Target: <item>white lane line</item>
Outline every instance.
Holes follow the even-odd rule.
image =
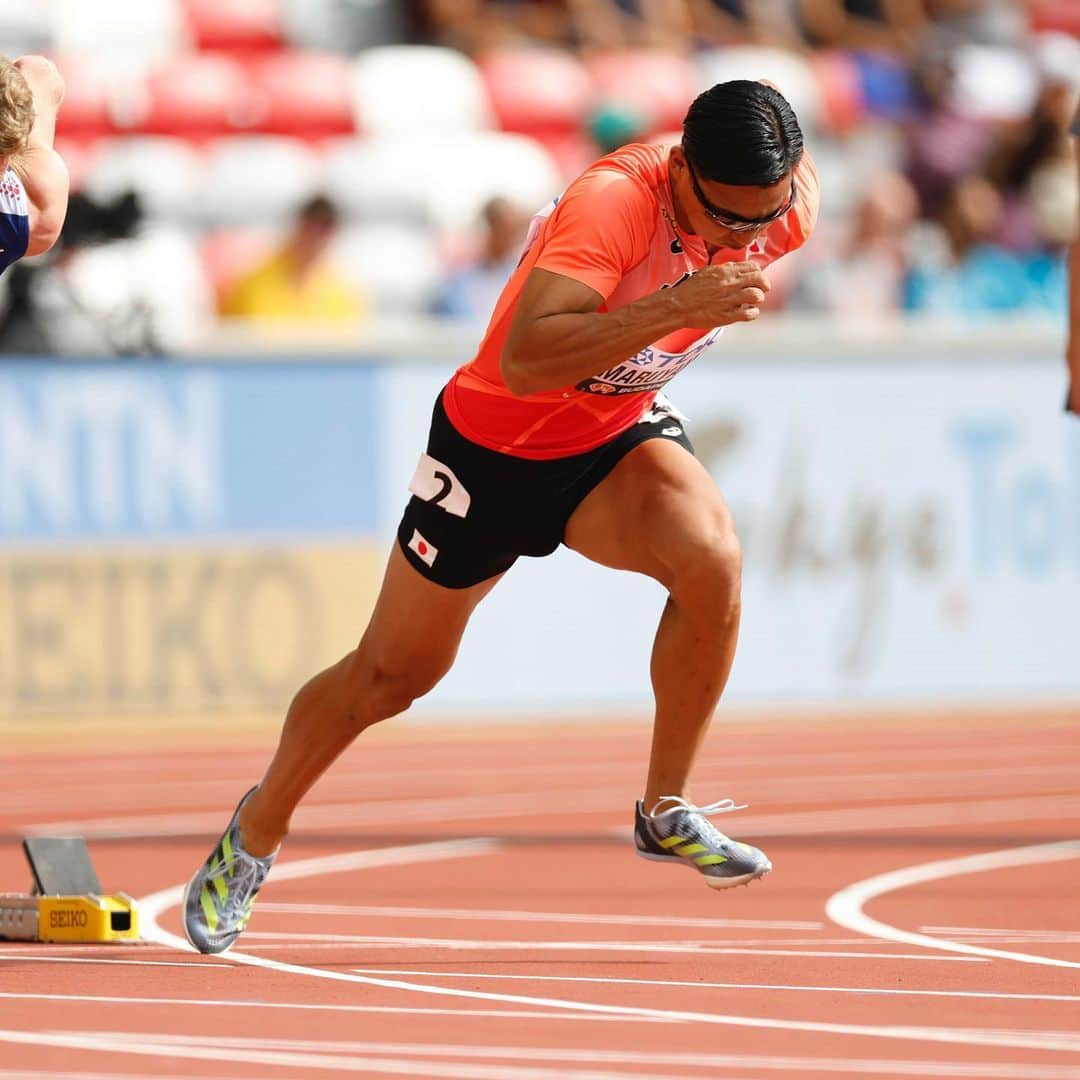
[[[352,968],[361,974],[403,975],[418,977],[560,982],[573,983],[620,984],[637,986],[686,987],[698,989],[757,989],[800,992],[843,993],[861,995],[906,996],[1070,1002],[1080,1002],[1080,995],[1065,995],[1018,993],[983,991],[959,991],[780,984],[737,983],[571,976],[523,974],[487,974],[475,972],[424,971],[415,969]]]
[[[420,1016],[448,1016],[467,1019],[473,1017],[523,1019],[534,1019],[549,1023],[553,1021],[626,1022],[626,1018],[615,1015],[596,1015],[589,1013],[554,1013],[549,1010],[493,1009],[391,1006],[258,1001],[204,998],[195,999],[158,997],[0,992],[0,1000],[36,1001],[131,1005],[158,1005],[221,1009],[274,1009],[288,1011],[309,1011]],[[663,1018],[634,1018],[634,1022],[668,1022]]]
[[[43,955],[28,950],[18,953],[0,953],[0,960],[26,960],[36,963],[110,964],[116,965],[181,967],[190,969],[215,967],[226,968],[232,966],[226,963],[202,961],[159,961],[89,957],[67,957]]]
[[[471,1063],[462,1065],[429,1060],[413,1062],[361,1054],[332,1054],[309,1051],[271,1050],[253,1046],[232,1046],[225,1039],[199,1038],[187,1044],[181,1037],[119,1032],[70,1032],[58,1031],[24,1032],[0,1030],[0,1041],[91,1051],[221,1062],[227,1061],[302,1069],[344,1071],[356,1075],[372,1073],[422,1077],[426,1080],[630,1080],[641,1073],[511,1066],[486,1067]],[[670,1080],[696,1080],[691,1074],[672,1075]]]
[[[705,1069],[710,1076],[736,1068],[835,1074],[860,1073],[917,1076],[977,1078],[981,1080],[1078,1080],[1080,1072],[1072,1066],[1014,1063],[834,1058],[675,1051],[659,1052],[544,1047],[365,1042],[334,1040],[325,1041],[261,1038],[163,1035],[117,1032],[93,1033],[100,1040],[134,1043],[146,1049],[211,1051],[220,1049],[229,1052],[282,1052],[309,1056],[311,1065],[340,1069],[335,1055],[352,1054],[353,1067],[364,1072],[376,1069],[391,1055],[399,1074],[416,1075],[415,1069],[422,1064],[430,1077],[459,1077],[462,1073],[445,1071],[447,1059],[462,1058],[470,1060],[471,1076],[531,1080],[552,1076],[588,1078],[612,1075],[620,1077],[642,1076],[638,1073],[599,1074],[594,1071],[558,1072],[535,1068],[515,1073],[504,1068],[499,1072],[474,1064],[479,1061],[556,1063],[565,1061],[575,1065],[647,1065],[654,1069],[674,1066],[692,1068],[696,1077]],[[23,1074],[16,1075],[85,1077],[89,1080],[111,1080],[112,1076],[131,1078],[132,1074]],[[62,1039],[83,1034],[76,1032],[50,1032]],[[401,1058],[419,1058],[419,1062],[404,1062]]]
[[[870,917],[863,909],[870,900],[910,886],[966,874],[1080,858],[1080,841],[1062,841],[936,861],[888,872],[853,884],[831,896],[826,904],[826,915],[840,926],[874,938],[945,951],[1046,966],[1080,969],[1080,963],[1032,954],[1009,951],[942,939],[898,928]]]
[[[985,1046],[1080,1051],[1080,1036],[1064,1038],[1055,1033],[1052,1040],[1043,1032],[1006,1033],[968,1028],[959,1029],[890,1025],[866,1025],[787,1020],[603,1004],[524,995],[496,994],[458,988],[434,986],[287,963],[242,952],[229,952],[231,961],[282,973],[430,995],[545,1008],[563,1012],[584,1013],[635,1020],[650,1019],[758,1029],[869,1036],[899,1040]],[[184,887],[181,883],[140,899],[142,929],[147,938],[183,951],[192,951],[189,943],[162,928],[157,921],[163,912],[180,904]],[[286,864],[290,877],[297,878],[320,872],[310,868],[325,861],[319,859]],[[396,851],[404,861],[416,852],[414,847]],[[353,857],[370,859],[376,852],[359,852]],[[392,858],[396,850],[390,849],[381,853]],[[345,855],[336,869],[345,869]]]
[[[338,946],[352,944],[376,948],[495,952],[590,952],[603,953],[618,952],[670,954],[765,955],[796,957],[865,958],[939,961],[946,958],[936,955],[869,952],[732,947],[715,946],[707,941],[667,941],[647,942],[625,941],[561,941],[454,939],[407,937],[372,935],[342,935],[315,933],[289,933],[245,931],[246,949],[257,951],[275,946],[279,948],[297,948],[315,944]]]
[[[1033,943],[1080,944],[1080,931],[1030,929],[1032,930],[1011,930],[986,928],[925,926],[919,928],[919,932],[934,935],[946,935],[952,937],[978,939],[1014,943]]]
[[[671,916],[641,916],[629,915],[526,911],[522,910],[490,910],[468,909],[286,903],[260,903],[259,911],[284,914],[411,918],[436,919],[457,919],[488,922],[493,921],[598,924],[644,926],[672,926]],[[679,927],[770,930],[822,930],[826,924],[819,921],[800,921],[706,918],[692,918],[678,916]]]

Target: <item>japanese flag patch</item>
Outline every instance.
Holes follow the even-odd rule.
[[[414,528],[412,536],[408,543],[408,548],[412,551],[428,566],[433,566],[438,554],[438,549],[428,541]]]

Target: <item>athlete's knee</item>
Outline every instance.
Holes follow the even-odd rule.
[[[368,650],[362,645],[355,651],[348,694],[350,723],[358,733],[374,724],[405,712],[413,702],[433,689],[452,666],[454,655],[428,655],[424,657],[398,658],[378,655],[376,649]]]
[[[699,613],[708,620],[722,624],[737,619],[740,610],[742,563],[741,547],[726,510],[721,507],[717,511],[706,513],[683,538],[676,563],[673,567],[669,590],[675,602],[686,610]]]

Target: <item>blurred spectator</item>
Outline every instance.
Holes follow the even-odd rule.
[[[801,267],[802,274],[789,302],[789,309],[825,311],[839,317],[855,320],[875,319],[897,313],[902,308],[908,264],[909,233],[918,215],[918,199],[910,182],[900,173],[890,172],[873,177],[857,205],[852,221],[845,224],[849,232],[831,252],[824,236],[816,251],[810,251]]]
[[[794,18],[790,0],[688,0],[693,34],[697,41],[708,46],[740,44],[769,45],[801,51],[805,44],[799,27]]]
[[[946,198],[940,215],[945,244],[937,244],[929,231],[915,250],[916,262],[907,282],[906,309],[943,316],[969,316],[989,313],[1055,311],[1064,309],[1065,279],[1063,262],[1046,253],[1015,254],[995,243],[1003,222],[1003,201],[997,189],[984,177],[974,176],[958,181]]]
[[[880,51],[904,55],[911,51],[926,26],[926,17],[922,0],[795,0],[794,5],[797,19],[809,44],[815,48],[836,48],[854,51]]]
[[[498,297],[520,258],[529,219],[529,215],[504,198],[497,197],[490,200],[483,209],[482,214],[485,231],[480,255],[474,262],[450,274],[444,282],[434,306],[434,314],[454,319],[476,322],[486,321],[491,315]]]
[[[258,322],[298,322],[321,323],[357,320],[366,309],[356,289],[328,258],[328,249],[338,230],[340,217],[337,206],[324,196],[315,196],[299,209],[291,232],[283,244],[267,258],[243,274],[224,294],[219,312],[226,317]]]
[[[645,47],[682,51],[691,47],[691,22],[687,0],[424,0],[420,22],[430,41],[476,55],[493,48],[536,44],[598,50]]]

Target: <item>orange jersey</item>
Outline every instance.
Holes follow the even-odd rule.
[[[791,211],[763,230],[747,248],[709,253],[700,238],[677,231],[668,174],[668,147],[633,143],[596,162],[532,220],[522,259],[502,292],[476,356],[453,375],[442,398],[450,420],[462,435],[484,447],[523,458],[546,459],[578,454],[604,444],[632,425],[650,408],[659,390],[710,346],[722,330],[687,329],[669,334],[622,362],[580,382],[558,390],[517,397],[508,390],[500,372],[500,357],[518,300],[529,272],[536,267],[577,280],[605,297],[599,311],[611,311],[678,282],[707,265],[751,259],[763,267],[803,244],[814,226],[819,200],[818,176],[809,155],[805,153],[795,171],[796,200]]]

